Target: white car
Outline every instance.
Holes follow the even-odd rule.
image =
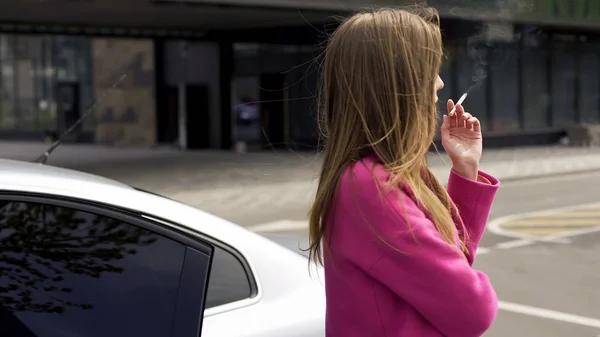
[[[138,337],[320,337],[325,336],[325,295],[322,268],[310,267],[306,257],[273,241],[219,218],[167,198],[137,190],[127,185],[101,177],[40,164],[0,160],[0,336],[7,337]]]

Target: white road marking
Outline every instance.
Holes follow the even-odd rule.
[[[519,239],[501,242],[495,245],[493,249],[510,249],[528,246],[538,243],[547,242],[554,243],[569,244],[573,242],[568,238],[572,237],[599,232],[600,232],[600,227],[594,227],[575,231],[571,231],[555,235],[548,236],[544,237],[540,237],[524,239]]]
[[[536,317],[558,321],[595,328],[600,328],[600,319],[571,314],[562,312],[525,305],[521,304],[502,301],[498,301],[498,305],[500,310]]]
[[[547,237],[543,240],[540,241],[543,241],[551,242],[564,241],[562,242],[570,241],[568,238],[576,236],[600,232],[600,226],[596,227],[588,228],[586,228],[579,230],[566,232],[564,233],[553,235]]]
[[[600,232],[600,227],[593,227],[574,231],[571,231],[554,235],[551,235],[543,237],[539,237],[506,241],[496,244],[493,248],[502,249],[509,249],[527,246],[533,244],[546,242],[555,243],[568,244],[572,243],[571,237],[599,232]]]
[[[478,247],[475,255],[480,255],[487,254],[491,252],[491,250],[490,248],[482,247]]]
[[[495,248],[502,249],[509,249],[521,247],[533,244],[536,242],[534,241],[522,239],[517,239],[519,240],[514,240],[502,242],[495,245]]]
[[[562,181],[577,180],[582,178],[580,177],[584,175],[589,176],[597,175],[600,173],[596,170],[592,171],[586,171],[574,171],[570,173],[562,172],[556,175],[545,175],[540,177],[530,176],[524,177],[528,179],[510,179],[508,180],[504,179],[503,185],[507,185],[512,184],[523,186],[524,185],[542,185],[545,183],[553,184],[558,181]]]
[[[569,243],[568,240],[562,240],[562,239],[573,236],[591,233],[600,230],[600,227],[595,227],[591,232],[587,232],[586,230],[570,232],[568,233],[545,237],[539,237],[516,233],[501,228],[501,224],[512,221],[541,214],[547,214],[572,211],[599,206],[600,206],[600,203],[595,203],[583,204],[571,206],[555,208],[548,210],[535,211],[510,215],[496,218],[489,222],[487,226],[487,229],[494,234],[529,241],[538,241],[545,242],[549,241],[557,243]]]

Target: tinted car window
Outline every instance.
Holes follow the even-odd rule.
[[[27,336],[52,337],[158,336],[162,337],[170,335],[185,247],[179,243],[141,228],[109,218],[68,208],[31,203],[14,202],[4,203],[0,207],[0,336],[7,337]]]
[[[251,288],[248,276],[242,264],[234,255],[223,249],[216,247],[213,254],[213,259],[209,281],[206,303],[206,308],[209,308],[245,299],[251,297]]]

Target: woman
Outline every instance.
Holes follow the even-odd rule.
[[[499,184],[498,180],[478,170],[482,141],[479,121],[458,105],[452,117],[444,115],[441,129],[442,143],[453,164],[447,191],[426,166],[426,157],[436,132],[436,92],[444,86],[438,75],[442,57],[442,41],[436,12],[426,8],[415,14],[395,9],[383,9],[355,15],[343,22],[331,37],[324,54],[321,97],[323,130],[326,137],[323,165],[316,197],[310,215],[310,257],[324,265],[327,300],[326,328],[328,337],[431,337],[435,336],[464,337],[481,336],[490,326],[497,312],[497,297],[486,275],[471,268]],[[455,104],[449,100],[446,108],[450,112]]]

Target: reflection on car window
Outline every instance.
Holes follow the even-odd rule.
[[[0,210],[0,336],[6,337],[127,336],[170,336],[185,248],[179,243],[132,225],[94,214],[61,207],[31,203],[13,202],[4,205]]]
[[[209,308],[245,299],[251,297],[251,288],[248,277],[242,264],[234,255],[220,248],[215,247],[209,282],[206,302],[205,307]]]

